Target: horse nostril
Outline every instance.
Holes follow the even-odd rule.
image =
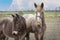
[[[18,35],[14,33],[11,35],[16,36]]]
[[[12,34],[15,35],[15,33]]]

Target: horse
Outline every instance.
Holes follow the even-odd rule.
[[[46,26],[45,21],[43,7],[44,9],[44,3],[41,3],[41,5],[36,5],[38,4],[34,3],[35,9],[35,15],[31,14],[27,14],[26,16],[26,14],[22,16],[26,19],[26,29],[27,33],[25,37],[26,37],[26,40],[29,40],[29,35],[30,33],[34,33],[35,35],[35,39],[38,40],[43,40],[44,33],[46,30]],[[28,17],[28,15],[29,15],[29,16]]]
[[[7,19],[6,18],[2,18],[0,21],[0,40],[8,40],[8,37],[4,34],[3,29],[3,23],[6,19],[7,22]],[[7,18],[8,18],[8,17],[7,16]]]
[[[12,15],[13,17],[13,21],[12,34],[15,36],[19,36],[15,38],[18,38],[15,40],[19,39],[17,40],[21,39],[19,40],[24,40],[24,38],[26,34],[26,22],[24,17],[20,15],[16,14],[16,16]]]
[[[8,38],[11,37],[11,38],[14,38],[14,40],[19,40],[19,37],[21,35],[22,36],[22,40],[24,36],[22,36],[23,30],[26,31],[24,29],[26,25],[25,25],[25,21],[24,18],[22,16],[19,16],[19,17],[17,16],[17,13],[16,16],[12,15],[12,18],[6,18],[0,21],[0,25],[2,29],[2,31],[5,36],[8,37]],[[15,32],[16,30],[19,30],[18,34]],[[17,20],[19,20],[20,21],[21,20],[21,22],[19,22]],[[18,28],[18,29],[14,29],[14,28]],[[19,27],[17,25],[19,25]],[[15,23],[17,23],[15,24]],[[18,19],[17,19],[18,18]],[[22,23],[23,22],[23,23]],[[20,23],[20,24],[19,24]],[[14,30],[15,30],[15,31]],[[21,31],[21,32],[20,32]],[[17,35],[16,34],[17,34]]]

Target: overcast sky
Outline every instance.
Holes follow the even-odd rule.
[[[34,9],[34,1],[35,3],[40,5],[42,1],[42,0],[0,0],[0,11],[8,11],[6,10],[11,11],[15,11],[19,10],[17,11],[24,10],[29,10]],[[55,8],[60,6],[60,0],[43,0],[44,3],[44,9],[55,9]]]

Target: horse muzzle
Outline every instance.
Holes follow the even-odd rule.
[[[18,35],[18,31],[13,31],[12,34],[13,35],[15,36]]]

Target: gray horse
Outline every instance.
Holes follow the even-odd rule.
[[[6,18],[0,21],[0,26],[1,26],[2,30],[3,33],[6,37],[11,37],[11,38],[14,38],[14,40],[19,40],[19,37],[21,37],[22,36],[22,39],[21,40],[23,39],[24,36],[22,36],[25,30],[26,27],[25,19],[22,16],[19,16],[16,14],[16,16],[12,15],[12,18]],[[14,32],[18,30],[18,33],[17,32]],[[18,28],[17,30],[16,28]],[[19,24],[19,23],[21,23]],[[22,35],[20,36],[20,35]],[[18,18],[18,19],[17,18]],[[14,29],[15,28],[15,29]],[[15,31],[14,30],[15,30]]]
[[[36,5],[38,4],[34,3],[35,9],[36,14],[35,15],[31,14],[26,14],[22,16],[26,19],[26,26],[27,24],[26,28],[27,30],[26,39],[29,40],[29,34],[30,32],[35,34],[35,39],[38,40],[43,40],[44,33],[46,29],[46,27],[44,15],[43,9],[44,5],[42,2],[41,5]]]
[[[24,38],[26,34],[26,22],[24,17],[20,15],[16,14],[16,16],[15,18],[12,14],[13,18],[13,22],[14,20],[13,25],[15,26],[12,27],[13,31],[12,29],[12,34],[15,36],[19,36],[17,37],[21,39],[19,40],[24,40]]]

